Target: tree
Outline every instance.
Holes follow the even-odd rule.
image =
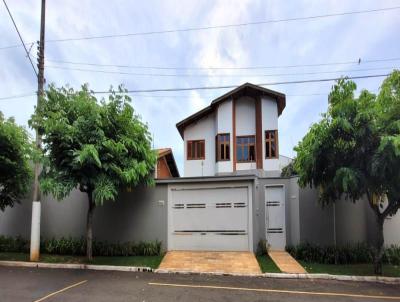
[[[107,101],[103,99],[99,102],[85,84],[81,90],[75,91],[71,88],[59,88],[51,84],[45,94],[43,102],[31,119],[31,125],[38,128],[43,137],[44,151],[46,158],[40,180],[41,189],[46,194],[51,194],[59,200],[64,199],[75,187],[88,195],[88,205],[86,235],[87,259],[92,260],[92,224],[95,207],[101,205],[107,200],[115,200],[120,190],[140,184],[152,185],[153,181],[152,172],[155,166],[156,156],[151,149],[151,136],[146,125],[142,123],[129,103],[130,98],[120,86],[118,92],[111,90]]]
[[[281,177],[287,177],[296,176],[297,174],[297,172],[294,167],[294,161],[291,161],[289,164],[282,168],[281,175]]]
[[[10,118],[6,120],[0,111],[0,210],[4,211],[6,207],[13,207],[15,203],[19,203],[21,198],[23,198],[30,188],[32,173],[29,161],[33,152],[32,144],[29,138],[27,131],[22,127],[16,125],[14,119]]]
[[[364,89],[357,98],[353,95],[357,85],[353,82],[345,79],[339,80],[333,87],[329,97],[329,107],[327,113],[322,116],[322,120],[311,126],[309,131],[295,149],[297,155],[294,165],[299,175],[299,184],[303,186],[310,185],[319,189],[319,197],[322,204],[328,204],[334,202],[343,196],[355,202],[361,200],[367,200],[375,215],[377,232],[374,244],[374,270],[376,274],[382,274],[382,260],[384,240],[383,229],[384,222],[387,217],[396,213],[400,206],[400,71],[395,71],[384,81],[377,96]]]

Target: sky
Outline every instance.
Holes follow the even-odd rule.
[[[385,74],[400,66],[400,9],[363,14],[356,14],[296,21],[278,22],[236,27],[93,39],[57,42],[51,40],[85,37],[150,32],[313,16],[400,6],[400,1],[333,1],[221,0],[113,1],[85,0],[77,1],[56,0],[47,2],[46,13],[45,84],[53,83],[57,86],[69,85],[77,89],[86,82],[93,91],[105,90],[123,84],[128,90],[140,90],[164,88],[184,88],[204,86],[240,85],[248,81],[255,84],[374,74]],[[206,106],[215,98],[225,93],[230,89],[219,89],[132,94],[132,103],[137,113],[148,126],[153,136],[155,148],[172,147],[181,174],[183,174],[183,142],[176,128],[176,123]],[[37,79],[22,47],[3,48],[21,43],[3,4],[0,5],[0,110],[7,117],[14,116],[18,124],[25,126],[33,134],[27,123],[36,103]],[[263,86],[286,94],[286,107],[279,119],[280,154],[292,157],[296,155],[293,148],[327,109],[328,103],[327,96],[334,82],[309,83]],[[7,0],[8,4],[25,43],[39,40],[40,0]],[[377,92],[383,78],[355,79],[358,88]],[[356,62],[360,59],[361,63],[295,67],[286,66],[332,63]],[[113,65],[127,65],[132,67],[100,66],[64,63],[66,62]],[[255,66],[270,67],[261,69],[234,69]],[[29,52],[36,57],[36,44]],[[23,97],[8,99],[1,98],[22,95]],[[210,69],[210,67],[220,67],[233,69]],[[367,60],[384,60],[376,63]]]

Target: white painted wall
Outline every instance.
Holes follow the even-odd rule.
[[[262,102],[261,106],[262,110],[262,137],[263,145],[262,143],[263,155],[263,169],[267,171],[273,171],[280,170],[279,165],[279,159],[266,159],[265,156],[266,153],[265,148],[265,130],[274,130],[278,129],[278,109],[276,100],[269,97],[262,97]],[[279,136],[280,134],[278,130],[278,145],[279,143]]]
[[[215,118],[214,114],[211,114],[190,125],[185,129],[184,134],[184,177],[199,176],[211,176],[215,175],[215,136],[216,132],[215,125]],[[205,160],[187,160],[187,140],[202,140],[205,140]]]
[[[292,162],[294,160],[291,158],[283,155],[279,155],[279,170],[281,170]],[[279,133],[278,131],[278,135],[279,137]],[[265,146],[264,147],[265,149]]]
[[[256,134],[255,119],[255,99],[248,97],[240,97],[236,102],[236,116],[235,114],[236,122],[236,136],[254,135]],[[251,163],[236,163],[236,170],[249,170],[256,169],[256,162]]]
[[[236,136],[251,135],[255,135],[256,130],[255,129],[255,102],[253,98],[247,97],[241,97],[236,102]]]
[[[216,125],[217,133],[214,135],[221,133],[230,133],[230,161],[222,161],[216,162],[216,173],[228,173],[233,172],[233,140],[232,117],[232,100],[228,100],[220,104],[217,109],[216,120]]]
[[[233,172],[233,146],[232,109],[233,103],[231,99],[220,104],[215,113],[203,118],[195,123],[187,127],[184,132],[184,177],[197,176],[211,176],[217,174],[229,173]],[[265,145],[264,141],[265,135],[265,131],[278,129],[278,110],[276,100],[269,97],[263,97],[261,105],[262,111],[262,131],[263,169],[269,171],[279,171],[286,162],[284,159],[265,159]],[[256,135],[255,118],[256,103],[253,98],[244,96],[236,100],[236,136]],[[215,145],[215,136],[219,133],[230,133],[231,149],[231,161],[216,162]],[[205,160],[187,160],[186,156],[187,140],[205,139]],[[251,163],[236,163],[236,170],[251,170],[256,169],[256,162]],[[278,131],[278,138],[280,134]]]

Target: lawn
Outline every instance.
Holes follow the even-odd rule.
[[[120,256],[108,257],[104,256],[94,257],[93,261],[89,263],[84,256],[57,255],[41,254],[40,258],[40,262],[51,263],[69,263],[88,264],[105,265],[128,266],[142,266],[154,268],[158,267],[163,257],[164,256]],[[19,253],[8,253],[2,252],[0,255],[0,260],[21,261],[29,261],[29,254]]]
[[[268,255],[263,255],[261,256],[256,256],[258,262],[261,269],[262,273],[279,273],[281,272],[279,269]]]
[[[304,268],[305,268],[308,273],[324,273],[336,275],[351,275],[370,276],[374,275],[373,270],[373,264],[358,264],[340,265],[328,264],[308,263],[303,261],[299,261]],[[390,265],[383,265],[383,275],[390,277],[400,277],[400,266]]]

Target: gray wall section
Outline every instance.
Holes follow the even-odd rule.
[[[290,237],[287,238],[287,245],[296,245],[300,243],[300,206],[299,201],[300,195],[300,191],[299,187],[297,183],[298,177],[289,179],[288,200],[289,206],[288,211],[288,215],[290,223],[290,229],[287,230],[290,232]]]
[[[296,213],[296,206],[298,206],[298,196],[296,190],[297,184],[293,185],[292,179],[284,178],[259,178],[256,182],[256,190],[255,195],[258,209],[254,216],[254,220],[258,224],[254,226],[255,232],[254,243],[258,244],[259,240],[266,240],[265,209],[265,188],[269,185],[283,186],[285,193],[285,212],[286,242],[289,244],[298,240],[298,216],[294,221],[291,216],[296,216],[296,214],[292,214],[292,212]]]
[[[139,187],[131,192],[121,193],[117,202],[108,201],[101,206],[96,207],[94,217],[93,234],[96,239],[113,242],[148,240],[161,240],[165,249],[167,240],[167,184],[160,184],[150,188]],[[63,236],[80,237],[85,235],[87,204],[87,196],[75,189],[66,199],[60,202],[48,196],[42,199],[41,234],[43,238],[55,238]],[[29,239],[30,235],[31,215],[31,201],[26,200],[12,208],[7,208],[4,213],[0,213],[0,235],[19,236]]]
[[[367,242],[368,240],[367,231],[367,215],[364,201],[359,201],[355,203],[349,200],[342,199],[337,201],[334,207],[336,220],[336,243],[339,245],[343,245],[348,243]]]
[[[317,243],[323,245],[332,244],[334,236],[333,227],[333,217],[332,206],[325,206],[323,209],[318,202],[318,194],[316,190],[308,187],[299,190],[299,209],[300,231],[300,241],[303,242]]]
[[[4,212],[0,211],[0,235],[10,236],[14,237],[16,236],[20,236],[24,238],[30,238],[31,221],[32,203],[27,200],[23,200],[20,204],[15,204],[13,208],[6,208]]]
[[[334,216],[336,216],[336,242],[340,245],[348,243],[363,242],[368,242],[372,243],[375,239],[376,230],[375,217],[366,200],[361,200],[354,204],[350,201],[342,200],[338,201],[335,207],[336,215],[332,206],[321,207],[318,203],[318,195],[316,190],[309,188],[299,189],[296,178],[267,178],[230,176],[225,178],[193,179],[178,179],[167,181],[159,181],[155,187],[147,188],[139,187],[131,192],[121,193],[117,202],[107,202],[102,206],[96,207],[94,219],[94,237],[99,240],[106,240],[112,242],[120,241],[159,240],[163,242],[163,247],[167,248],[168,204],[168,185],[173,182],[186,183],[205,183],[224,182],[228,183],[234,181],[251,182],[253,201],[253,247],[255,252],[260,239],[265,239],[265,185],[283,185],[285,189],[286,245],[294,245],[300,242],[308,242],[324,245],[334,245]],[[78,237],[84,236],[85,231],[87,204],[87,195],[75,190],[64,200],[59,202],[48,196],[43,197],[42,205],[41,234],[43,238],[48,238],[65,236]],[[21,203],[0,213],[0,235],[19,236],[29,239],[31,223],[31,201],[27,199]],[[400,244],[400,233],[398,229],[400,222],[400,213],[385,222],[385,244]]]

